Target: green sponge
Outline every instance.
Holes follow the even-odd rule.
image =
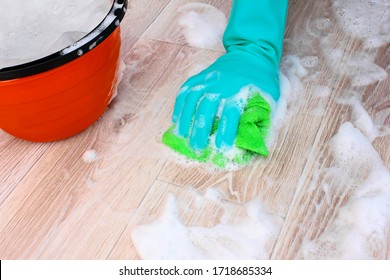
[[[256,92],[250,97],[242,115],[240,119],[235,145],[237,147],[235,155],[228,155],[217,149],[214,145],[210,144],[204,149],[198,151],[191,148],[189,143],[189,139],[175,134],[175,125],[168,129],[163,135],[162,139],[163,143],[179,153],[193,160],[201,162],[212,162],[217,166],[223,168],[229,163],[241,165],[248,163],[253,157],[256,154],[263,156],[267,156],[269,152],[266,146],[266,139],[271,123],[271,108],[269,104],[260,94]],[[212,131],[212,136],[217,130],[219,121],[217,120],[214,124]]]

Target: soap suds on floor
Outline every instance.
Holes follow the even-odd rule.
[[[319,237],[313,240],[304,242],[302,249],[303,256],[307,259],[372,259],[375,255],[385,259],[387,244],[387,237],[390,224],[390,172],[384,165],[379,155],[372,146],[371,141],[349,122],[342,125],[337,133],[328,143],[333,159],[333,163],[330,168],[321,170],[321,176],[331,180],[330,184],[325,183],[321,186],[327,195],[348,190],[352,192],[347,202],[339,210],[336,218]]]
[[[49,55],[66,47],[78,40],[94,29],[103,19],[107,14],[113,2],[109,0],[87,0],[83,1],[75,0],[60,1],[46,0],[33,1],[15,0],[0,0],[0,7],[1,14],[0,19],[0,69],[6,67],[12,66],[31,61]]]
[[[361,95],[357,92],[349,90],[351,91],[345,91],[341,97],[336,100],[337,104],[348,106],[351,111],[351,123],[357,128],[372,142],[377,138],[386,136],[390,135],[390,127],[377,122],[370,116],[369,112],[365,109],[361,100]]]
[[[301,249],[302,256],[306,259],[359,259],[386,258],[388,230],[390,226],[390,173],[372,144],[375,139],[385,135],[388,129],[381,123],[375,122],[363,105],[360,89],[377,82],[385,80],[388,76],[387,71],[375,63],[375,53],[367,49],[377,48],[389,39],[389,28],[384,32],[379,30],[389,24],[390,15],[388,5],[383,1],[333,1],[333,8],[340,26],[348,35],[364,40],[365,50],[351,53],[333,46],[338,42],[333,33],[325,35],[320,38],[322,53],[328,66],[335,74],[348,77],[350,81],[350,88],[346,88],[339,98],[329,101],[344,106],[345,111],[350,110],[350,121],[341,125],[338,131],[326,145],[330,154],[328,158],[332,160],[329,167],[317,167],[312,174],[313,178],[309,189],[313,191],[321,188],[324,193],[324,205],[315,205],[317,211],[323,210],[327,207],[334,207],[336,199],[340,205],[335,217],[326,227],[323,233],[311,240],[304,240]],[[323,91],[315,89],[316,97],[326,97],[331,91],[326,89]],[[372,15],[379,15],[378,20]]]
[[[319,60],[318,62],[318,57],[316,56],[305,56],[307,57],[303,57],[301,60],[302,65],[306,68],[312,68],[318,66]]]
[[[159,260],[172,259],[267,259],[270,257],[266,247],[273,238],[276,238],[278,233],[271,216],[263,211],[260,201],[255,200],[245,205],[246,217],[237,222],[225,222],[223,217],[221,222],[213,227],[187,226],[182,222],[179,216],[176,200],[174,196],[170,195],[162,212],[158,218],[149,224],[139,225],[132,230],[132,238],[135,248],[142,259]],[[209,191],[202,199],[219,203],[224,207],[229,207],[229,205],[225,206],[219,199],[219,195],[214,191]]]
[[[314,91],[314,96],[320,98],[328,98],[331,94],[331,88],[327,87],[329,86],[324,86],[316,85]]]
[[[361,87],[369,85],[375,82],[382,81],[387,78],[387,71],[381,67],[375,64],[373,56],[363,52],[354,54],[349,57],[345,54],[343,50],[339,49],[330,49],[330,50],[323,52],[327,60],[328,64],[332,69],[336,73],[350,77],[352,86],[357,87]],[[324,39],[323,44],[325,45],[328,43]]]
[[[358,128],[372,143],[379,135],[379,130],[377,126],[373,122],[372,118],[368,113],[363,106],[362,102],[357,98],[353,98],[347,99],[339,99],[337,103],[350,106],[351,110],[351,121],[357,129]]]
[[[200,3],[188,3],[179,8],[180,15],[178,19],[178,24],[182,27],[182,31],[185,38],[189,45],[200,48],[223,49],[222,42],[222,37],[227,24],[227,19],[224,13],[212,5]]]
[[[118,94],[118,87],[122,80],[127,66],[122,58],[122,57],[120,54],[118,64],[116,78],[116,83],[113,85],[115,89],[112,96],[109,102],[109,105]]]
[[[294,55],[285,55],[282,59],[280,66],[280,97],[272,114],[272,123],[267,142],[267,147],[272,151],[272,146],[277,139],[280,128],[288,122],[297,113],[300,106],[304,101],[301,95],[304,91],[303,86],[303,81],[308,74],[308,70],[303,66],[302,59]]]
[[[92,149],[91,150],[87,150],[83,155],[82,158],[85,163],[92,163],[98,160],[99,160],[99,156],[97,151]]]
[[[364,44],[367,49],[376,48],[390,41],[390,2],[387,0],[347,0],[349,1],[341,0],[334,0],[332,7],[339,25],[343,28],[345,32],[353,36],[364,40]]]

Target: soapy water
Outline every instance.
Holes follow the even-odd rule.
[[[387,240],[388,230],[390,226],[390,173],[378,154],[372,146],[372,141],[351,123],[347,122],[341,125],[340,130],[326,143],[332,158],[332,163],[330,167],[318,170],[313,179],[313,188],[322,188],[330,206],[334,193],[342,193],[346,190],[351,191],[348,201],[338,209],[338,213],[336,217],[319,237],[304,241],[301,248],[303,259],[361,259],[386,258]],[[186,226],[180,219],[174,196],[170,195],[164,208],[159,216],[150,223],[136,226],[132,231],[132,239],[139,256],[144,259],[269,259],[270,255],[266,249],[267,245],[278,238],[278,230],[271,216],[265,213],[259,200],[254,200],[244,206],[247,216],[238,222],[227,222],[225,216],[221,217],[222,222],[212,227],[206,227]],[[222,202],[220,193],[210,188],[204,196],[199,196],[198,200],[202,203],[213,201],[228,209],[229,203]],[[322,184],[318,184],[318,178],[324,178]]]
[[[245,213],[244,217],[240,217],[239,221],[228,221],[228,216],[232,214],[229,210],[232,206],[231,203],[221,201],[220,196],[212,190],[203,195],[197,194],[198,203],[213,203],[219,205],[224,211],[224,215],[221,219],[221,222],[212,227],[190,226],[186,226],[181,220],[178,211],[176,198],[171,194],[168,197],[165,206],[158,217],[151,223],[134,227],[131,234],[136,249],[139,255],[143,259],[157,260],[176,259],[200,259],[204,260],[211,259],[268,259],[270,255],[266,248],[269,243],[276,240],[278,233],[274,220],[271,215],[264,212],[260,201],[255,200],[241,207]]]
[[[340,104],[350,106],[351,110],[351,121],[357,129],[358,128],[372,143],[380,134],[380,130],[378,125],[375,125],[372,119],[368,113],[364,108],[362,103],[358,97],[351,97],[349,98],[343,98],[336,101]]]
[[[127,67],[127,66],[123,59],[122,60],[122,56],[120,54],[117,68],[117,72],[116,83],[113,85],[115,90],[114,91],[109,102],[109,104],[117,97],[118,93],[118,88],[124,76],[124,73]]]
[[[362,0],[356,0],[346,1],[334,0],[332,3],[332,9],[339,27],[349,36],[363,41],[363,50],[359,51],[354,51],[353,55],[349,55],[334,45],[334,43],[340,41],[332,34],[328,34],[320,39],[324,55],[328,66],[336,73],[340,75],[349,77],[352,87],[362,87],[385,80],[388,76],[387,70],[376,64],[374,52],[380,47],[390,42],[390,3],[386,0],[374,0],[370,1]]]
[[[328,158],[332,159],[331,165],[327,168],[319,167],[312,175],[311,189],[321,188],[325,194],[326,203],[331,206],[335,196],[342,194],[341,201],[347,201],[338,209],[336,217],[325,229],[323,233],[310,240],[304,240],[301,249],[301,256],[306,259],[359,259],[386,258],[387,242],[388,231],[390,226],[390,172],[372,145],[373,141],[378,138],[389,134],[389,127],[375,122],[365,109],[361,100],[362,93],[346,90],[335,102],[345,107],[346,111],[350,110],[350,121],[341,125],[338,131],[326,145],[330,154]],[[337,20],[344,32],[351,36],[364,40],[364,48],[369,49],[376,48],[389,41],[389,29],[384,30],[379,28],[389,24],[390,13],[388,8],[389,4],[384,1],[334,1],[333,6]],[[345,52],[331,43],[338,40],[327,34],[320,38],[322,52],[325,62],[333,72],[341,76],[346,76],[350,81],[350,86],[356,91],[368,85],[383,81],[387,78],[387,71],[375,63],[375,54],[370,51],[355,51],[353,55],[347,56]],[[313,94],[318,98],[331,99],[331,89],[326,86],[316,86]],[[368,13],[361,10],[368,5],[372,5],[376,8]],[[305,67],[310,68],[312,59],[302,61]],[[326,23],[325,29],[329,29],[332,23],[329,19]],[[363,28],[356,22],[367,23]],[[374,15],[379,15],[378,23]],[[325,22],[324,18],[315,22]],[[376,44],[369,44],[375,40]]]
[[[224,13],[212,5],[200,3],[189,3],[180,7],[179,11],[180,15],[178,19],[178,23],[182,28],[182,32],[188,44],[192,46],[202,48],[219,49],[223,49],[221,38],[226,27],[227,23],[227,19]]]
[[[369,49],[372,48],[376,48],[390,41],[390,2],[387,0],[334,0],[332,7],[337,20],[340,26],[350,35],[364,40],[364,46]]]
[[[373,56],[367,53],[362,52],[354,54],[352,57],[347,57],[343,51],[339,49],[333,49],[329,51],[324,53],[328,62],[328,65],[331,66],[333,71],[341,75],[349,76],[351,78],[351,82],[352,86],[357,87],[361,87],[369,85],[376,82],[385,80],[387,77],[387,71],[375,63]],[[327,44],[325,39],[322,43]]]
[[[99,161],[99,156],[96,150],[90,149],[92,150],[88,150],[83,154],[82,158],[85,163],[92,163],[97,161],[98,159]]]
[[[325,230],[321,235],[313,240],[304,242],[302,248],[303,257],[307,259],[359,259],[386,258],[387,240],[388,230],[390,226],[390,173],[373,147],[370,140],[355,127],[348,122],[342,125],[337,133],[328,143],[328,147],[333,158],[333,162],[331,166],[320,171],[316,178],[324,178],[320,186],[315,185],[316,188],[322,187],[326,195],[331,195],[335,193],[342,193],[348,189],[353,193],[349,195],[348,202],[340,207],[336,218]]]
[[[56,52],[72,44],[83,37],[91,31],[104,19],[111,7],[113,1],[107,0],[99,0],[101,1],[89,0],[82,1],[76,0],[59,1],[49,0],[31,0],[27,1],[17,0],[2,0],[0,3],[0,9],[2,13],[0,17],[0,68],[8,67],[32,61],[46,56]]]

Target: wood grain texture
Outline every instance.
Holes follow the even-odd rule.
[[[171,115],[178,89],[187,78],[205,68],[224,52],[220,47],[208,49],[196,48],[186,42],[177,20],[181,7],[192,1],[184,0],[133,0],[122,24],[123,57],[127,67],[118,90],[119,94],[99,121],[79,135],[57,143],[31,143],[15,139],[0,130],[0,259],[139,259],[131,239],[131,231],[134,226],[152,221],[161,210],[169,193],[173,193],[181,202],[179,209],[182,222],[190,226],[196,225],[210,227],[219,222],[222,214],[220,207],[208,202],[200,208],[184,206],[193,204],[195,191],[204,192],[209,188],[219,188],[227,202],[238,207],[231,215],[232,219],[239,218],[243,204],[260,197],[266,211],[273,215],[278,222],[280,233],[277,240],[271,241],[267,249],[273,259],[298,259],[303,257],[302,250],[305,243],[321,235],[334,221],[342,208],[354,194],[353,186],[329,188],[331,192],[325,192],[322,186],[326,184],[337,186],[343,182],[327,179],[323,170],[335,164],[327,144],[344,122],[351,121],[352,107],[338,102],[353,92],[360,97],[362,104],[376,124],[383,125],[383,131],[390,128],[390,78],[361,87],[354,86],[348,73],[348,63],[329,64],[328,51],[336,48],[342,50],[346,59],[366,51],[358,38],[352,38],[339,27],[332,12],[331,0],[321,1],[291,0],[284,47],[284,65],[288,65],[289,54],[298,57],[308,70],[288,107],[288,114],[268,157],[259,159],[244,169],[233,172],[210,172],[201,166],[185,163],[161,143],[161,135],[171,124]],[[375,139],[373,145],[386,166],[390,168],[390,135],[384,135]],[[389,72],[390,52],[389,43],[370,51],[375,63]],[[199,2],[212,5],[228,16],[232,1],[204,0]],[[387,247],[372,253],[374,258],[390,259],[390,228],[387,233]],[[89,150],[97,151],[96,161],[85,162],[82,155]],[[320,86],[330,90],[330,94],[319,94]],[[364,181],[364,176],[356,172],[356,180]],[[313,56],[318,61],[313,64],[308,63]]]
[[[128,6],[126,15],[121,24],[122,42],[122,51],[125,55],[135,43],[140,35],[153,23],[158,16],[165,8],[171,0],[155,0],[151,1],[137,0],[130,0]]]

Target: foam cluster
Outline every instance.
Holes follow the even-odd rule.
[[[348,201],[339,210],[335,219],[320,236],[311,241],[303,243],[303,256],[307,259],[371,259],[375,257],[385,258],[387,246],[387,237],[390,224],[390,173],[373,147],[370,140],[348,121],[342,125],[336,135],[328,143],[334,161],[331,167],[322,171],[321,176],[330,179],[331,183],[318,186],[323,188],[326,194],[330,195],[336,192],[340,193],[346,190],[352,190]]]
[[[180,15],[178,19],[178,23],[182,28],[183,35],[188,44],[195,47],[204,48],[210,48],[212,49],[217,48],[222,49],[222,37],[227,24],[227,19],[224,13],[212,5],[200,3],[189,3],[182,6],[179,10]]]
[[[333,8],[337,19],[342,28],[350,35],[364,40],[365,47],[370,48],[378,47],[384,44],[390,40],[390,5],[388,0],[373,0],[369,1],[365,0],[335,0],[333,3]]]
[[[137,226],[132,231],[132,238],[135,248],[142,259],[160,260],[175,259],[199,259],[203,260],[208,259],[267,259],[270,257],[266,247],[271,240],[277,237],[277,230],[271,215],[265,213],[259,200],[255,200],[245,205],[244,210],[246,214],[244,218],[238,222],[224,221],[226,217],[222,217],[220,223],[212,227],[190,226],[185,225],[180,218],[176,198],[171,194],[168,198],[165,206],[160,216],[151,223]],[[219,200],[219,196],[212,192],[210,200],[210,195],[198,196],[198,204],[203,202],[206,203],[212,201],[220,205],[226,213],[231,206],[227,203]]]
[[[112,5],[113,1],[107,0],[86,0],[82,1],[76,0],[59,1],[49,0],[31,0],[27,1],[19,0],[0,0],[0,7],[1,12],[0,21],[0,69],[36,60],[56,52],[72,44],[86,35],[94,29],[105,17],[108,13]]]

